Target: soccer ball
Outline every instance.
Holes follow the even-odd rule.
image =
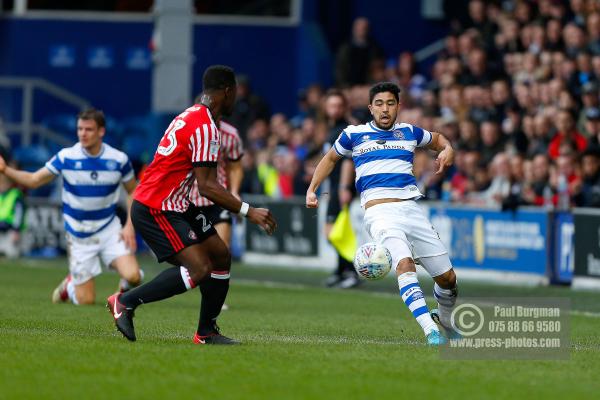
[[[354,266],[358,274],[369,280],[377,280],[382,278],[388,274],[392,266],[392,258],[388,249],[381,244],[372,242],[361,245],[356,252],[354,260]]]

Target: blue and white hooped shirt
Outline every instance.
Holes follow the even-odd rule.
[[[54,175],[62,175],[63,179],[62,202],[65,228],[68,233],[80,238],[86,238],[98,232],[107,226],[113,220],[119,196],[119,187],[122,182],[127,182],[134,178],[132,166],[126,154],[104,143],[99,154],[95,156],[89,155],[79,143],[71,147],[62,149],[44,165]]]
[[[342,156],[351,157],[354,161],[356,172],[355,184],[361,200],[361,207],[371,200],[385,198],[414,199],[422,196],[416,184],[416,180],[413,174],[413,160],[415,148],[427,146],[433,140],[430,132],[414,125],[403,123],[397,123],[388,130],[383,130],[376,127],[372,122],[362,125],[351,125],[344,129],[334,144],[335,151]]]

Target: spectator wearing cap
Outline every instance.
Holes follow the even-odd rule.
[[[579,191],[574,198],[576,205],[582,207],[600,207],[600,148],[596,147],[590,147],[580,156],[581,164],[582,180]]]
[[[563,141],[570,141],[574,142],[578,151],[583,151],[587,146],[587,140],[582,134],[577,131],[573,114],[571,110],[560,109],[555,118],[555,124],[557,132],[549,144],[548,153],[553,160],[559,156],[560,147]]]

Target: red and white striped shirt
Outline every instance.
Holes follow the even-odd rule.
[[[217,180],[220,185],[229,190],[226,168],[228,162],[237,161],[243,156],[243,144],[237,129],[232,125],[223,121],[219,121],[220,137],[221,141],[217,167]],[[214,203],[208,199],[200,195],[196,181],[191,190],[189,198],[193,204],[200,207],[213,205]]]
[[[134,194],[134,199],[152,208],[166,211],[185,212],[189,206],[189,193],[195,181],[193,167],[216,167],[219,153],[220,141],[219,131],[213,120],[209,110],[206,106],[196,104],[186,110],[175,118],[168,127],[160,142],[152,162],[146,170],[143,177]]]

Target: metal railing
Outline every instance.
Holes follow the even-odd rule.
[[[4,125],[6,132],[21,133],[21,144],[27,146],[31,144],[31,140],[34,133],[45,139],[49,139],[61,144],[67,145],[70,142],[60,134],[40,125],[34,123],[33,119],[34,111],[34,95],[36,90],[41,91],[67,104],[71,105],[80,110],[90,107],[90,103],[85,99],[65,89],[46,80],[40,78],[0,76],[0,89],[18,89],[22,90],[22,97],[21,120],[19,123],[7,122]]]

